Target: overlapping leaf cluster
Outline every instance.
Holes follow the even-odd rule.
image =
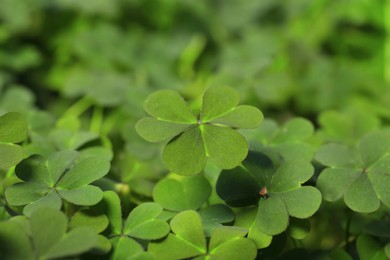
[[[352,147],[340,144],[332,143],[322,146],[317,152],[316,159],[324,165],[328,166],[321,174],[318,179],[317,186],[321,191],[325,200],[335,201],[343,197],[347,206],[355,211],[365,213],[373,212],[379,209],[381,202],[386,206],[390,208],[390,191],[389,187],[390,183],[390,134],[389,130],[382,130],[368,133],[362,138],[356,147]]]
[[[261,122],[264,115],[255,107],[244,105],[237,106],[239,102],[239,95],[234,89],[227,87],[212,87],[204,92],[201,111],[198,115],[192,112],[184,100],[177,92],[170,90],[161,90],[152,94],[145,100],[144,109],[151,117],[142,118],[136,125],[137,132],[146,140],[152,142],[168,141],[163,151],[162,158],[171,171],[184,175],[193,175],[200,172],[205,166],[208,157],[217,166],[224,169],[234,168],[247,156],[248,144],[244,137],[232,128],[256,128]]]
[[[257,214],[255,219],[256,227],[262,232],[268,235],[275,235],[281,233],[287,229],[290,217],[301,219],[307,218],[313,215],[319,209],[322,199],[321,194],[314,186],[301,186],[314,174],[314,169],[310,162],[302,161],[286,162],[275,168],[270,158],[261,153],[251,152],[241,166],[230,170],[223,170],[219,176],[216,188],[219,196],[229,205],[234,207],[257,206]],[[259,192],[266,190],[262,194]]]
[[[52,0],[0,0],[0,259],[259,259],[390,259],[390,244],[388,176],[388,133],[370,132],[388,126],[390,115],[390,61],[383,50],[390,46],[388,15],[389,1],[234,0],[218,1],[159,1],[125,0],[101,1]],[[145,108],[150,117],[139,121],[136,129],[146,140],[164,143],[162,162],[159,146],[146,143],[137,133],[134,126],[144,114],[142,105],[146,99]],[[268,117],[258,129],[244,130],[257,126],[262,116],[256,109],[238,105],[238,92],[244,103],[261,108]],[[318,213],[307,219],[318,207],[320,200],[316,185],[330,203],[323,203]]]
[[[27,123],[23,117],[19,113],[15,112],[10,112],[0,116],[0,170],[6,170],[20,162],[25,156],[24,152],[21,146],[16,144],[21,142],[27,138]]]
[[[55,209],[61,209],[63,200],[76,205],[93,205],[99,202],[102,198],[103,194],[101,189],[89,184],[92,182],[101,178],[108,173],[110,166],[109,161],[105,158],[87,151],[82,152],[72,151],[62,151],[53,154],[46,159],[42,156],[36,155],[22,161],[15,169],[16,174],[22,181],[7,188],[5,194],[8,204],[15,206],[25,206],[23,210],[24,214],[29,215],[38,208],[45,207],[49,207]]]

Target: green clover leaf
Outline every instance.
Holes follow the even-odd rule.
[[[54,259],[74,256],[89,251],[95,246],[98,241],[98,237],[96,233],[92,228],[86,227],[77,227],[70,229],[67,233],[67,227],[68,221],[65,215],[60,211],[48,208],[40,208],[32,213],[30,219],[18,216],[11,219],[9,221],[0,223],[0,257],[7,259]]]
[[[266,248],[270,245],[272,240],[272,236],[266,234],[259,230],[257,226],[256,219],[258,209],[255,207],[252,207],[248,208],[244,208],[238,212],[236,216],[236,220],[234,224],[235,226],[247,228],[249,231],[247,237],[253,241],[258,249]]]
[[[243,132],[245,136],[249,141],[252,150],[258,151],[266,154],[271,157],[274,162],[282,161],[305,160],[311,160],[314,154],[313,147],[305,141],[312,136],[314,132],[314,127],[309,120],[302,118],[293,118],[280,127],[274,120],[265,120],[258,129],[248,130],[244,130]]]
[[[230,169],[235,167],[247,156],[248,144],[245,138],[232,128],[255,128],[259,126],[263,118],[261,111],[254,107],[245,105],[239,105],[239,95],[234,89],[227,87],[214,87],[206,90],[203,96],[202,110],[199,115],[195,115],[190,109],[184,99],[176,92],[172,90],[161,90],[153,93],[145,100],[144,109],[151,117],[141,118],[136,125],[136,130],[141,137],[150,142],[159,142],[168,141],[163,151],[162,158],[166,165],[171,171],[183,175],[195,175],[204,169],[208,157],[216,165],[223,169]]]
[[[57,209],[61,208],[63,199],[73,204],[87,206],[97,204],[102,198],[103,194],[100,188],[89,184],[101,178],[107,174],[110,168],[110,163],[102,157],[89,152],[84,153],[75,151],[62,151],[53,154],[46,160],[41,156],[36,155],[22,161],[15,169],[16,176],[23,181],[6,188],[5,194],[8,204],[15,206],[24,206],[23,213],[28,216],[37,208],[46,207]]]
[[[0,116],[0,170],[6,170],[20,162],[25,156],[23,148],[21,146],[14,144],[20,142],[26,139],[28,133],[27,124],[24,118],[19,113],[15,112],[10,112]]]
[[[144,251],[141,245],[135,239],[148,240],[154,240],[163,238],[169,233],[170,229],[168,223],[158,218],[163,212],[163,208],[159,205],[155,203],[149,202],[144,203],[134,208],[128,216],[125,222],[122,221],[121,202],[119,196],[114,191],[106,191],[103,196],[103,200],[99,203],[103,205],[109,221],[109,231],[113,248],[113,259],[125,259],[130,256],[135,259],[154,259],[153,255]]]
[[[287,229],[290,216],[301,219],[307,218],[313,215],[318,209],[322,200],[321,193],[315,188],[311,186],[302,186],[303,183],[310,179],[314,172],[313,166],[308,161],[287,161],[275,170],[270,158],[260,153],[254,152],[250,152],[242,165],[230,170],[223,170],[218,179],[216,188],[219,196],[229,205],[235,207],[242,207],[254,205],[258,205],[256,224],[257,228],[262,232],[268,235],[275,235],[280,233]]]
[[[183,177],[177,179],[171,178],[165,178],[158,183],[157,184],[154,189],[153,196],[155,202],[159,204],[164,208],[169,210],[178,212],[180,211],[192,209],[195,210],[199,208],[209,199],[211,192],[211,187],[208,181],[201,175],[195,175],[197,176]]]
[[[343,197],[346,204],[352,210],[363,213],[368,213],[373,212],[379,209],[381,202],[388,207],[390,207],[390,192],[389,188],[390,182],[390,131],[386,130],[374,131],[364,135],[356,147],[349,147],[339,144],[326,144],[319,149],[316,155],[315,159],[327,167],[320,175],[317,182],[317,186],[321,191],[325,200],[330,201],[335,201]]]
[[[181,259],[195,257],[195,259],[203,259],[209,257],[219,259],[255,259],[257,251],[256,247],[253,242],[245,237],[248,231],[247,228],[223,226],[217,227],[212,234],[208,246],[204,234],[200,215],[196,211],[190,210],[179,212],[170,222],[172,232],[164,240],[150,242],[147,250],[162,259]]]
[[[363,234],[357,238],[356,245],[358,254],[361,260],[362,259],[388,259],[389,254],[388,251],[388,246],[383,247],[381,244],[376,241],[373,237]]]
[[[377,130],[380,126],[380,119],[371,112],[371,111],[360,109],[353,108],[355,109],[348,109],[345,111],[340,112],[331,110],[323,112],[319,115],[318,120],[319,124],[321,127],[317,133],[317,135],[321,136],[324,141],[328,141],[341,143],[348,144],[354,144],[365,134],[373,130]]]

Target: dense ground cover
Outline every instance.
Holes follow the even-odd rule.
[[[109,1],[41,0],[0,0],[0,259],[52,259],[68,257],[78,259],[270,259],[390,259],[390,57],[390,25],[386,19],[390,13],[385,1],[278,0],[172,1],[119,0]]]

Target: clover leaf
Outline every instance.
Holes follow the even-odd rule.
[[[169,233],[170,229],[169,225],[164,221],[159,218],[163,211],[162,207],[155,203],[149,202],[141,204],[133,209],[128,216],[125,222],[122,221],[121,203],[118,195],[112,191],[105,191],[101,204],[105,204],[105,209],[109,222],[111,241],[113,245],[113,259],[122,259],[131,256],[133,260],[138,258],[143,259],[154,259],[153,255],[144,251],[141,245],[135,240],[153,240],[163,238]]]
[[[20,162],[24,157],[24,152],[22,147],[15,144],[20,142],[26,139],[28,131],[27,126],[25,119],[19,113],[15,112],[10,112],[0,116],[0,170],[6,170]]]
[[[388,259],[389,256],[388,251],[388,246],[384,246],[377,242],[373,237],[366,235],[361,235],[357,238],[356,245],[358,254],[361,260],[362,259]]]
[[[214,204],[207,207],[203,208],[198,211],[201,217],[204,231],[207,237],[210,237],[214,230],[219,227],[226,223],[233,222],[235,218],[235,216],[232,210],[227,206],[223,204]]]
[[[235,226],[247,228],[249,230],[247,236],[252,242],[254,242],[257,248],[260,249],[268,247],[271,243],[272,239],[272,236],[266,234],[259,230],[256,223],[256,218],[258,209],[255,207],[252,207],[248,208],[244,208],[239,211],[236,216],[236,220],[234,224]]]
[[[5,194],[8,204],[15,206],[25,206],[23,211],[25,215],[30,215],[35,209],[43,207],[48,207],[56,209],[61,209],[63,199],[73,204],[87,206],[97,204],[102,198],[103,194],[100,188],[89,184],[101,178],[108,173],[111,164],[101,156],[94,155],[94,153],[86,153],[74,151],[61,151],[51,155],[46,159],[39,155],[35,155],[22,161],[15,169],[16,176],[23,181],[6,188]]]
[[[255,259],[257,251],[255,246],[252,241],[244,237],[248,231],[246,228],[222,226],[215,229],[211,237],[208,246],[203,231],[201,219],[198,213],[192,210],[186,210],[178,214],[172,219],[170,224],[172,231],[164,240],[149,243],[148,247],[148,251],[163,259],[179,259],[195,257],[202,259],[206,257],[221,259]]]
[[[159,142],[168,141],[163,151],[162,158],[166,165],[171,171],[183,175],[195,175],[204,169],[208,157],[216,166],[225,169],[230,169],[235,167],[247,156],[248,144],[244,137],[232,128],[255,128],[259,126],[263,118],[261,111],[254,107],[245,105],[237,106],[239,102],[239,95],[234,89],[227,87],[213,87],[206,90],[203,96],[202,110],[199,115],[193,113],[183,98],[176,92],[172,90],[161,90],[153,93],[145,100],[144,109],[152,117],[146,117],[139,120],[136,125],[136,130],[141,137],[150,142]]]
[[[126,221],[123,229],[123,233],[128,236],[137,238],[142,239],[149,239],[149,240],[162,238],[167,235],[170,229],[168,224],[164,221],[156,218],[163,212],[162,207],[155,203],[150,202],[148,203],[144,203],[138,206],[131,211]]]
[[[312,216],[318,209],[322,200],[321,194],[315,187],[309,186],[302,186],[303,183],[310,179],[314,172],[313,166],[308,161],[287,161],[275,169],[270,158],[261,153],[251,152],[242,164],[242,165],[230,170],[223,170],[218,179],[216,188],[218,194],[228,205],[236,207],[241,207],[253,205],[258,205],[256,224],[259,230],[268,235],[275,235],[280,233],[287,229],[290,216],[302,219]]]
[[[7,259],[54,259],[73,256],[89,251],[94,247],[98,239],[96,232],[92,229],[88,227],[77,227],[72,229],[67,232],[67,218],[62,212],[48,208],[40,208],[32,213],[30,219],[25,218],[16,220],[15,218],[5,222],[0,222],[0,257]]]
[[[259,151],[266,154],[271,157],[274,162],[282,161],[303,160],[311,160],[314,154],[313,147],[305,141],[312,136],[314,131],[314,128],[311,122],[303,118],[293,118],[286,122],[284,125],[280,126],[273,120],[265,120],[258,129],[248,130],[242,131],[249,141],[251,146],[251,150]]]
[[[375,116],[372,112],[367,110],[359,109],[353,108],[355,109],[349,109],[345,111],[335,111],[331,110],[323,112],[319,115],[318,120],[319,124],[321,127],[317,133],[317,134],[321,136],[324,141],[329,141],[347,144],[353,144],[357,142],[363,135],[373,130],[377,130],[380,126],[380,122],[379,118]]]
[[[153,194],[154,201],[159,204],[164,208],[169,210],[178,212],[180,211],[192,209],[195,210],[199,208],[207,201],[210,196],[211,192],[211,187],[208,181],[201,174],[196,176],[184,177],[176,179],[172,178],[165,178],[159,182],[157,184],[154,189]]]
[[[316,155],[315,159],[327,167],[320,175],[317,182],[317,186],[321,191],[325,200],[330,201],[335,201],[343,197],[346,204],[352,210],[363,213],[373,212],[379,209],[381,202],[388,207],[390,207],[390,191],[388,187],[390,186],[390,130],[382,130],[380,131],[374,131],[364,135],[356,147],[350,147],[339,144],[326,144],[319,149]]]
[[[69,224],[70,228],[83,227],[89,227],[95,231],[96,233],[100,233],[106,230],[108,226],[109,222],[107,217],[101,209],[100,203],[95,206],[85,209],[80,210],[75,213],[70,220]],[[94,248],[93,247],[94,252],[106,253],[110,251],[111,247],[111,244],[108,238],[107,238],[101,234],[98,234],[98,240]]]

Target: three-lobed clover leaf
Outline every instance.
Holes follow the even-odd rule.
[[[203,230],[201,218],[197,212],[192,210],[187,210],[179,213],[170,222],[172,232],[164,240],[151,242],[148,246],[148,251],[162,259],[182,259],[186,258],[203,259],[207,258],[216,259],[255,259],[257,251],[253,242],[245,237],[248,231],[246,228],[223,226],[216,228],[212,234],[208,244]]]
[[[305,141],[312,136],[314,132],[314,126],[309,120],[302,118],[292,118],[279,128],[278,124],[272,120],[265,120],[259,128],[252,130],[244,130],[243,133],[248,139],[251,145],[251,150],[259,151],[266,154],[271,157],[274,161],[311,160],[314,154],[313,147]]]
[[[275,235],[280,233],[287,229],[290,216],[301,219],[307,218],[313,215],[318,209],[322,200],[321,193],[314,187],[300,185],[309,180],[314,173],[314,169],[310,162],[304,161],[287,161],[275,170],[271,160],[266,156],[260,153],[250,152],[248,156],[240,166],[230,170],[223,170],[219,176],[216,188],[219,196],[229,205],[235,207],[241,207],[253,205],[258,205],[256,221],[256,225],[260,231],[268,235]]]
[[[102,202],[104,203],[109,223],[111,241],[113,245],[113,254],[112,259],[126,259],[130,257],[134,259],[155,259],[153,255],[144,251],[144,249],[136,239],[145,240],[154,240],[163,238],[169,233],[170,228],[167,222],[160,219],[159,218],[164,209],[161,206],[152,202],[146,202],[134,208],[128,216],[124,223],[122,219],[121,205],[119,197],[114,191],[105,191]]]
[[[327,167],[320,175],[317,182],[317,186],[321,191],[325,200],[330,201],[335,201],[343,197],[346,204],[352,210],[363,213],[368,213],[373,212],[379,209],[381,202],[388,207],[390,207],[390,130],[372,131],[362,137],[357,147],[350,147],[340,144],[329,143],[323,146],[319,149],[316,155],[315,159]]]
[[[22,181],[11,186],[6,189],[5,194],[8,204],[15,206],[25,206],[22,213],[29,215],[38,208],[47,207],[61,209],[63,199],[73,204],[87,206],[96,204],[102,199],[103,193],[101,189],[90,184],[106,175],[110,168],[110,164],[109,160],[92,150],[87,150],[86,152],[68,151],[61,151],[53,154],[46,159],[38,154],[25,159],[16,166],[15,173]]]
[[[12,218],[5,222],[0,222],[0,258],[5,259],[55,259],[74,256],[89,251],[95,246],[98,241],[98,237],[96,233],[92,228],[86,227],[77,227],[67,230],[68,221],[65,215],[60,211],[49,208],[40,208],[33,212],[30,218],[19,216]]]
[[[0,116],[0,170],[6,170],[20,162],[24,157],[24,153],[23,148],[15,143],[19,143],[26,139],[28,131],[26,122],[24,118],[19,113],[15,112],[10,112]]]
[[[161,90],[151,94],[145,101],[144,109],[151,117],[141,118],[136,125],[136,130],[146,141],[157,142],[169,141],[164,148],[162,158],[166,165],[171,171],[183,175],[193,175],[202,171],[208,158],[217,166],[224,169],[230,169],[235,167],[246,157],[248,150],[248,144],[245,138],[232,128],[255,128],[259,126],[263,118],[261,111],[254,107],[245,105],[239,105],[239,95],[235,90],[229,87],[213,87],[206,90],[203,96],[202,110],[199,115],[193,113],[178,92],[171,90]]]

